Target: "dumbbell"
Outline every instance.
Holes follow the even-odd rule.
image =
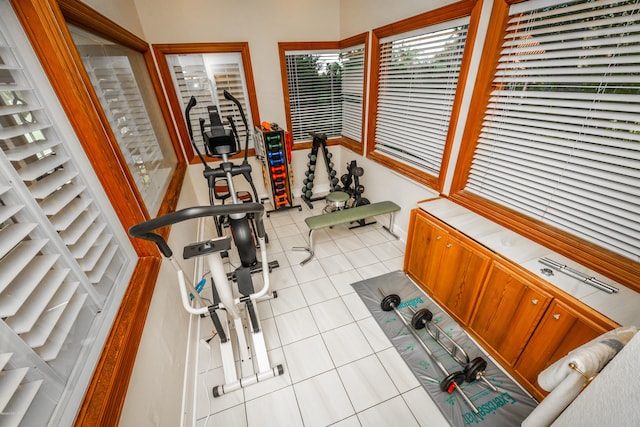
[[[411,325],[415,330],[425,329],[432,338],[455,360],[462,366],[464,366],[464,381],[471,382],[478,380],[482,380],[492,391],[497,392],[497,388],[485,377],[487,362],[481,357],[477,357],[471,362],[465,350],[449,336],[445,332],[441,327],[432,321],[433,315],[429,309],[425,308],[416,311],[413,307],[409,306],[410,310],[413,314],[411,321]],[[440,337],[445,337],[453,345],[450,349],[441,341]],[[436,330],[435,334],[428,326],[433,326]]]
[[[464,401],[467,403],[474,413],[480,413],[477,408],[459,385],[464,382],[466,376],[463,371],[457,371],[450,374],[445,366],[437,359],[421,338],[409,324],[401,313],[397,308],[401,301],[400,297],[396,294],[385,295],[381,289],[377,289],[383,298],[380,305],[383,311],[394,311],[406,328],[414,337],[437,367],[441,370],[445,377],[439,384],[440,390],[450,394],[456,391],[460,394]]]

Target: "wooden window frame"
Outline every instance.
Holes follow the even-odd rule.
[[[494,3],[489,23],[487,35],[469,110],[481,112],[483,114],[470,115],[463,134],[461,147],[452,183],[450,198],[457,203],[491,220],[516,232],[640,293],[640,264],[613,252],[539,221],[530,219],[519,213],[470,193],[464,190],[471,166],[474,153],[480,134],[484,113],[488,105],[491,87],[500,54],[500,47],[505,36],[510,5],[519,2],[499,0]]]
[[[166,88],[170,88],[174,90],[167,90],[166,94],[171,111],[175,120],[180,137],[183,142],[182,147],[190,165],[200,161],[196,156],[192,146],[184,118],[184,113],[180,102],[176,94],[166,55],[195,54],[239,53],[242,59],[244,76],[247,89],[248,100],[252,118],[254,127],[260,125],[260,117],[258,105],[248,42],[221,42],[219,43],[197,43],[175,44],[156,44],[152,46],[160,76]],[[255,156],[255,149],[249,149],[248,155]],[[242,151],[231,158],[243,157]]]
[[[439,191],[442,191],[448,167],[454,133],[458,121],[462,99],[468,75],[472,52],[477,34],[478,25],[482,8],[483,0],[465,0],[390,24],[372,30],[371,49],[371,61],[369,79],[369,96],[366,157],[417,182]],[[402,33],[415,30],[470,15],[470,22],[458,80],[458,89],[455,96],[439,175],[433,176],[399,161],[374,151],[378,96],[380,56],[380,39]]]
[[[77,0],[9,0],[76,134],[125,231],[136,224],[149,219],[149,214],[143,202],[96,96],[67,27],[70,23],[132,48],[143,53],[166,124],[171,122],[169,110],[164,103],[159,79],[155,74],[148,44],[126,30]],[[138,239],[130,239],[139,259],[125,293],[75,421],[75,425],[117,425],[120,416],[162,259],[154,243]],[[167,126],[178,162],[158,214],[162,215],[175,210],[186,171],[186,164],[179,146],[177,133],[171,126]],[[168,238],[169,228],[161,230],[163,237]]]
[[[367,67],[369,52],[368,44],[369,38],[369,33],[362,33],[336,42],[332,41],[318,42],[282,42],[278,43],[281,74],[287,129],[292,129],[292,123],[290,109],[291,108],[286,65],[286,52],[298,50],[339,50],[364,43],[364,60],[365,66],[363,87],[362,125],[361,143],[350,138],[343,136],[336,138],[329,138],[326,145],[340,145],[360,155],[364,154],[365,136],[365,129],[364,125],[366,116],[368,77]],[[292,150],[307,150],[312,148],[312,141],[293,144]]]

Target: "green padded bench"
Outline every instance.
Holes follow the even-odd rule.
[[[329,213],[307,217],[305,222],[309,228],[309,247],[294,247],[293,250],[303,250],[308,251],[310,255],[299,264],[303,265],[312,259],[314,255],[314,249],[313,232],[319,229],[362,220],[375,216],[386,214],[390,214],[390,219],[389,226],[383,226],[393,237],[399,238],[392,231],[395,212],[400,211],[400,206],[390,201],[384,201],[365,205],[357,206],[349,209],[339,210]]]

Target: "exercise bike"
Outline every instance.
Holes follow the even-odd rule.
[[[211,205],[183,209],[130,227],[129,234],[134,237],[152,241],[176,269],[183,308],[191,314],[210,317],[219,339],[225,383],[212,388],[213,396],[217,397],[248,385],[280,375],[284,372],[282,364],[272,367],[269,362],[256,302],[265,298],[274,298],[278,295],[270,290],[269,273],[272,268],[277,267],[277,262],[268,263],[266,248],[266,234],[263,221],[264,205],[254,202],[242,202],[234,191],[233,176],[243,175],[255,190],[251,178],[251,167],[248,163],[246,153],[242,165],[236,165],[229,161],[229,156],[237,152],[237,130],[229,117],[231,132],[223,127],[213,115],[218,113],[213,107],[209,109],[211,124],[208,130],[200,124],[210,155],[221,157],[222,161],[219,167],[211,169],[194,142],[190,121],[190,111],[197,103],[193,96],[185,109],[189,133],[196,152],[205,166],[204,175],[209,185]],[[208,217],[218,222],[222,218],[227,219],[231,235],[224,235],[218,230],[218,235],[211,239],[187,245],[183,251],[183,258],[203,257],[210,271],[204,277],[211,275],[213,301],[207,301],[199,295],[204,283],[204,278],[195,286],[187,280],[167,243],[155,230],[180,222]],[[225,179],[233,203],[214,205],[214,187],[217,179]],[[232,246],[232,241],[237,249],[242,264],[231,272],[226,271],[223,258]],[[262,272],[262,288],[254,290],[253,273]],[[237,104],[246,125],[246,120],[241,105],[232,95],[225,91],[225,98]],[[240,365],[236,367],[235,354],[240,356]],[[232,333],[238,346],[234,351]],[[260,260],[257,259],[257,248],[260,248]],[[254,225],[252,234],[250,222]],[[249,336],[250,344],[245,333]]]

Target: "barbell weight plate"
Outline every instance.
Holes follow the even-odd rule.
[[[467,364],[464,370],[465,375],[465,379],[468,383],[477,380],[479,373],[484,373],[487,367],[487,361],[481,357],[477,357]]]
[[[424,308],[417,311],[412,317],[411,322],[411,326],[415,329],[421,329],[425,327],[426,323],[432,321],[433,316],[432,312],[428,309]]]
[[[440,388],[442,392],[452,393],[459,384],[463,383],[465,379],[465,373],[462,371],[458,371],[450,374],[442,380],[440,384]]]
[[[381,308],[385,311],[389,311],[393,310],[393,308],[398,306],[399,305],[401,301],[400,297],[396,294],[391,294],[386,296],[385,296],[381,302]]]

